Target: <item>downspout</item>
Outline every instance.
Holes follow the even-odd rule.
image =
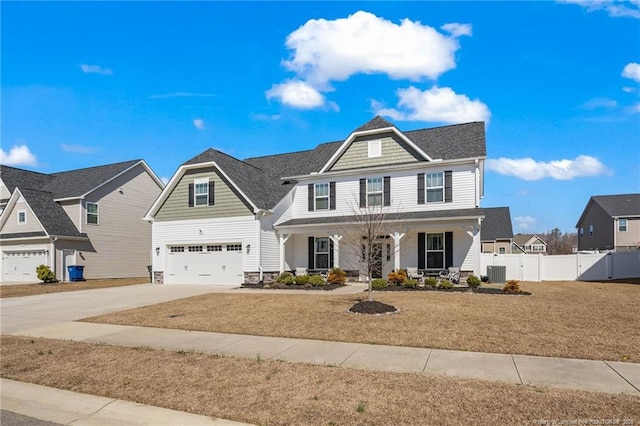
[[[58,240],[58,237],[54,237],[52,240],[51,245],[51,268],[55,275],[57,276],[56,252],[55,242]]]

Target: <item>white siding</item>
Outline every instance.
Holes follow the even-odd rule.
[[[80,232],[84,232],[83,227],[81,223],[81,216],[83,213],[80,200],[73,200],[71,201],[63,201],[59,203],[65,212],[69,217],[73,223]]]
[[[261,265],[264,272],[273,271],[279,271],[280,265],[279,237],[272,228],[276,220],[285,221],[291,218],[294,189],[291,193],[287,194],[275,208],[272,215],[265,216],[260,219],[260,247]]]
[[[4,225],[0,232],[4,234],[15,233],[38,232],[45,231],[42,227],[26,201],[21,195],[20,197],[12,209],[5,211],[1,214],[7,215],[5,224]],[[18,211],[26,211],[26,223],[18,224]]]
[[[258,251],[259,237],[256,225],[256,219],[252,216],[241,216],[243,217],[186,220],[154,222],[153,227],[152,255],[154,271],[165,271],[165,262],[167,245],[176,244],[201,243],[219,243],[240,242],[243,246],[243,264],[245,272],[258,271],[260,249]],[[246,246],[251,244],[251,250],[247,253]],[[160,248],[159,255],[155,250],[156,246]]]

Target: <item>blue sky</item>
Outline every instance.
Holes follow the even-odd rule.
[[[404,131],[483,119],[487,124],[487,165],[484,207],[510,206],[515,232],[571,231],[591,195],[640,192],[640,2],[567,2],[234,2],[67,2],[1,2],[1,162],[45,173],[142,158],[163,178],[169,178],[180,164],[211,146],[240,158],[314,148],[319,143],[344,139],[353,130],[379,113]]]

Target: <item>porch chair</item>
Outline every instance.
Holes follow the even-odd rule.
[[[455,284],[459,284],[460,282],[460,268],[458,267],[449,267],[448,270],[440,271],[439,276],[440,279],[444,279],[448,280],[452,283]]]
[[[308,275],[307,268],[303,267],[296,267],[295,276],[303,276]]]
[[[419,272],[417,267],[407,267],[407,275],[409,279],[412,279],[422,283],[424,279],[424,275],[423,274]]]

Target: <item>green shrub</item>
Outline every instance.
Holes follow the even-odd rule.
[[[408,279],[401,284],[406,288],[417,288],[418,286],[418,281],[412,279]]]
[[[288,285],[294,284],[295,280],[293,274],[289,272],[284,272],[278,276],[276,280],[277,283]]]
[[[45,265],[39,265],[36,269],[38,279],[44,282],[44,283],[48,283],[57,281],[55,275],[53,271],[51,271],[50,267]]]
[[[310,285],[315,286],[321,286],[325,285],[325,281],[323,277],[319,275],[311,275],[313,276],[308,276],[308,280],[307,281]]]
[[[304,285],[309,284],[310,280],[311,277],[308,275],[297,275],[294,277],[294,281],[296,285]]]
[[[407,279],[406,271],[399,269],[388,274],[388,281],[389,285],[400,285],[406,281]]]
[[[521,291],[519,287],[519,281],[517,280],[509,280],[505,285],[502,290],[506,293],[513,294],[520,293]]]
[[[332,268],[329,272],[327,278],[327,283],[331,284],[335,284],[344,285],[346,281],[346,272],[339,268]]]
[[[443,279],[445,280],[441,280],[438,285],[438,288],[445,289],[451,289],[454,287],[450,280]]]
[[[434,277],[427,277],[425,280],[425,286],[429,286],[433,288],[437,287],[438,282],[436,278]]]
[[[388,287],[388,284],[386,280],[381,278],[377,278],[379,279],[373,279],[371,284],[373,289],[382,289]]]
[[[473,289],[477,288],[481,285],[481,281],[480,278],[472,274],[471,274],[467,277],[466,281],[469,288]]]

